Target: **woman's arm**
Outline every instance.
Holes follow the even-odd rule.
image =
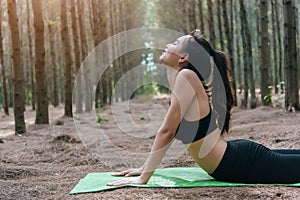
[[[163,157],[168,149],[172,143],[176,130],[182,118],[189,107],[195,96],[195,92],[193,86],[196,74],[189,70],[182,70],[178,75],[175,82],[173,92],[171,96],[171,104],[169,108],[165,118],[157,134],[152,148],[150,154],[147,159],[143,167],[143,171],[141,176],[134,178],[125,180],[127,179],[108,184],[109,185],[137,184],[146,184],[160,163]]]

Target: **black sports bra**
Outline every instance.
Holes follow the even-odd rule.
[[[211,107],[210,106],[210,111],[208,115],[201,119],[196,121],[188,121],[183,118],[178,127],[176,131],[175,138],[181,140],[183,144],[186,144],[194,142],[203,138],[215,130],[217,127],[215,114],[212,111]],[[205,80],[204,79],[195,67],[191,66],[191,67],[185,69],[189,69],[195,72],[201,81]]]
[[[201,119],[196,121],[188,121],[183,118],[178,127],[176,131],[175,138],[181,140],[183,144],[188,144],[194,142],[203,138],[212,132],[217,128],[216,119],[214,114],[210,108],[210,111],[208,115]]]

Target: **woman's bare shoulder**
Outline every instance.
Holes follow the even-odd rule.
[[[182,80],[187,81],[192,84],[199,84],[200,82],[200,81],[196,73],[193,71],[189,69],[184,69],[180,70],[177,76],[178,76],[177,78]]]

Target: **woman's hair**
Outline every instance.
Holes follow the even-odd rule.
[[[199,76],[208,95],[211,99],[212,107],[215,114],[216,114],[218,127],[222,130],[221,134],[229,131],[229,124],[231,116],[230,112],[233,106],[233,92],[231,73],[229,69],[227,57],[225,53],[221,51],[215,51],[207,41],[198,29],[190,33],[191,36],[186,43],[185,47],[181,50],[189,54],[189,61],[186,67],[196,72],[198,76]],[[212,79],[208,84],[207,81],[211,77],[211,73],[213,75]],[[214,63],[211,62],[211,56],[213,59]],[[216,65],[217,69],[214,68],[214,64]]]

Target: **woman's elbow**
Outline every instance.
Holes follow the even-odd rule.
[[[175,131],[167,127],[164,127],[162,128],[158,131],[159,136],[160,135],[162,135],[170,139],[170,140],[174,138],[175,134]]]

